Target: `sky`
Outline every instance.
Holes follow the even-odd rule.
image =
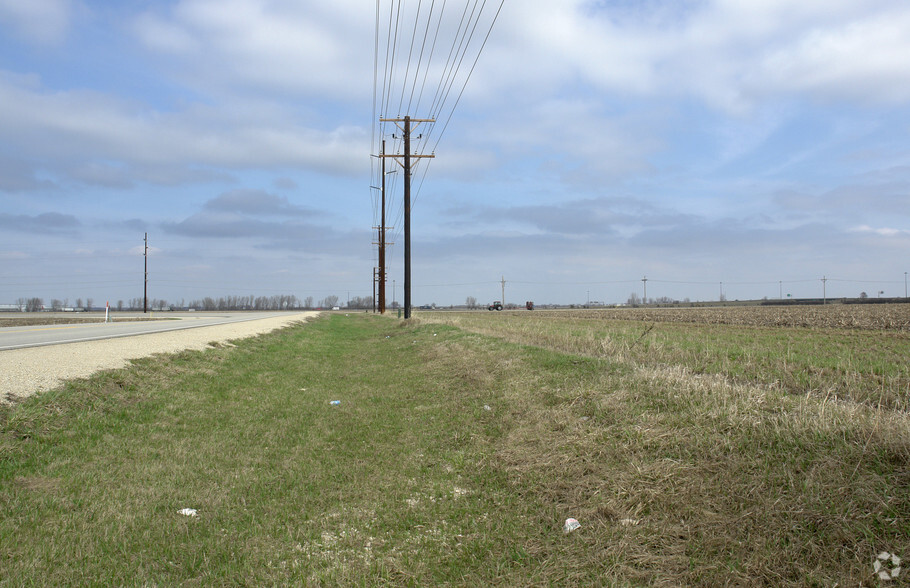
[[[910,261],[910,5],[904,0],[453,0],[332,0],[0,0],[0,305],[31,297],[95,303],[142,298],[147,261],[149,298],[188,303],[205,297],[294,295],[301,299],[371,297],[379,219],[380,145],[386,139],[388,154],[401,154],[400,131],[380,118],[436,118],[415,127],[414,153],[435,156],[416,160],[412,176],[412,303],[445,305],[492,301],[552,303],[625,302],[632,295],[683,300],[904,296]],[[391,156],[387,164],[388,298],[403,301],[402,169]],[[452,83],[441,108],[427,97],[448,80]],[[466,13],[476,18],[470,32],[460,26]]]

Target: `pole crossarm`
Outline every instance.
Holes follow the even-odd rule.
[[[409,135],[415,128],[412,126],[406,130],[400,123],[406,123],[406,118],[380,118],[380,122],[393,122],[399,129],[403,133],[407,132]],[[436,123],[435,119],[418,119],[406,117],[408,123],[412,124],[427,123]],[[397,162],[403,167],[404,165],[401,161],[397,161],[398,158],[403,158],[405,154],[380,154],[378,158],[395,158]],[[419,159],[426,158],[435,158],[435,154],[409,154],[409,158],[415,158]]]
[[[436,123],[435,119],[419,119],[407,117],[404,118],[379,118],[380,122],[394,122],[398,128],[404,131],[404,128],[398,124],[405,122],[405,118],[406,118],[412,123]]]
[[[404,162],[398,159],[406,156],[403,154],[389,154],[377,156],[383,158],[394,158],[399,165],[404,167]],[[410,154],[409,157],[417,159],[428,158],[435,158],[435,154]]]

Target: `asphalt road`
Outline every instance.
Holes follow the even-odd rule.
[[[172,313],[152,313],[152,317],[160,320],[125,321],[121,322],[10,327],[0,328],[0,351],[7,350],[123,337],[227,324],[283,316],[288,316],[287,312],[215,312]]]

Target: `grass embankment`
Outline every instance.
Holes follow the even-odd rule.
[[[356,584],[360,585],[707,584],[876,584],[871,565],[876,552],[886,550],[910,557],[910,421],[905,413],[804,395],[693,372],[679,365],[643,365],[630,356],[594,357],[519,345],[449,327],[418,322],[404,325],[380,317],[338,315],[222,348],[152,358],[28,400],[0,414],[0,584]],[[583,527],[566,536],[560,531],[565,517],[576,517]],[[199,517],[180,516],[181,508],[197,508]]]

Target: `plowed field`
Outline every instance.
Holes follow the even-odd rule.
[[[625,308],[553,311],[570,318],[632,320],[659,322],[743,325],[750,326],[814,327],[823,328],[847,328],[881,330],[910,330],[910,304],[834,304],[814,306],[747,306],[700,308]]]

